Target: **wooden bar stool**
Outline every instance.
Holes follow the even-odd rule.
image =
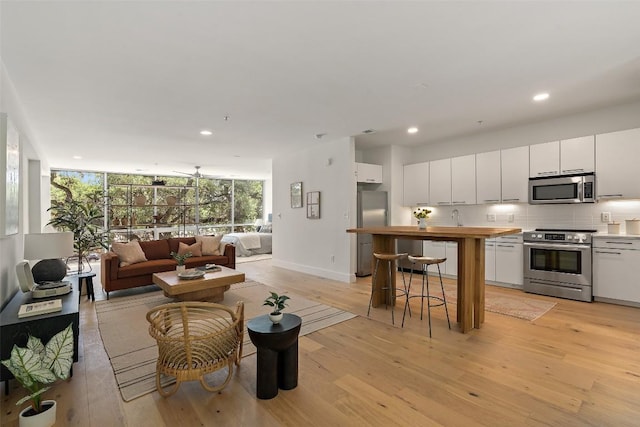
[[[421,298],[421,313],[420,317],[422,321],[424,301],[425,297],[427,300],[429,331],[429,337],[432,337],[430,308],[444,305],[449,329],[451,328],[446,300],[440,268],[440,264],[445,262],[447,258],[436,258],[424,256],[408,256],[409,261],[413,264],[420,264],[422,272],[422,287],[420,295],[412,295],[408,294],[405,305],[405,309],[403,315],[403,325],[407,308],[408,306],[410,315],[409,298]],[[429,289],[428,266],[431,265],[437,265],[442,294],[442,297],[430,295]],[[413,268],[411,271],[408,290],[410,294],[413,272]],[[439,301],[432,304],[432,300]]]
[[[375,286],[380,262],[388,262],[388,278],[386,286],[378,289],[386,293],[385,298],[385,309],[394,297],[403,296],[408,297],[409,293],[405,279],[404,270],[401,270],[403,282],[403,289],[395,288],[395,296],[393,293],[392,276],[397,270],[399,261],[406,258],[409,255],[406,253],[390,254],[384,253],[373,253],[376,262],[372,279],[372,284],[371,295],[367,315],[368,318],[372,304],[374,294],[377,290]],[[395,324],[394,313],[394,306],[392,303],[392,324]],[[411,317],[411,313],[409,309],[409,313]]]

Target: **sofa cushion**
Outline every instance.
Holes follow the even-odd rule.
[[[179,249],[179,243],[182,242],[188,245],[193,245],[191,244],[196,243],[195,237],[180,237],[176,238],[172,238],[168,239],[169,241],[170,248],[170,252],[175,252],[177,253]]]
[[[189,253],[191,253],[192,258],[193,257],[201,257],[202,255],[202,244],[201,242],[197,242],[191,245],[188,245],[180,241],[179,246],[178,253],[179,255],[183,255]]]
[[[148,261],[140,245],[140,243],[136,240],[125,243],[115,242],[112,243],[112,249],[118,256],[120,260],[120,266],[122,267],[141,262]]]
[[[159,259],[157,260],[153,260],[122,267],[118,271],[118,279],[120,279],[143,276],[165,271],[170,271],[175,270],[177,264],[176,261],[167,259]],[[145,284],[151,284],[150,282]]]
[[[160,240],[142,241],[140,245],[145,255],[147,260],[162,259],[171,259],[169,242],[165,238]]]
[[[196,242],[202,243],[202,256],[209,255],[219,255],[221,254],[220,250],[220,246],[221,240],[223,236],[222,234],[215,236],[195,236]]]

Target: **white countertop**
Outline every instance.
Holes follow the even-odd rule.
[[[636,239],[640,239],[640,235],[633,235],[621,233],[619,234],[611,234],[604,232],[600,233],[597,233],[593,234],[593,238],[619,238]]]

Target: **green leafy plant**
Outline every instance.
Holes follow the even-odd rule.
[[[1,362],[30,394],[18,401],[15,405],[19,405],[31,399],[31,405],[34,412],[38,413],[42,411],[41,399],[44,392],[57,380],[66,380],[69,376],[73,361],[74,341],[72,323],[62,331],[53,336],[45,346],[40,339],[29,335],[26,347],[13,346],[10,358]]]
[[[286,301],[290,299],[290,297],[283,295],[279,295],[274,292],[269,292],[272,294],[264,301],[264,305],[273,307],[273,311],[270,313],[275,315],[280,314],[281,311],[287,306]]]
[[[73,199],[68,199],[63,202],[56,202],[50,209],[52,219],[47,223],[62,231],[71,231],[74,235],[74,248],[78,255],[78,273],[81,273],[83,269],[83,261],[91,250],[101,247],[107,249],[107,237],[102,228],[104,215],[102,209],[102,204],[98,202],[95,198],[88,197],[83,202]]]
[[[171,256],[176,260],[179,266],[185,265],[184,264],[186,259],[192,256],[192,253],[190,252],[184,254],[180,254],[175,252],[171,252]]]
[[[413,213],[414,217],[417,219],[425,219],[430,217],[428,216],[432,211],[428,209],[424,208],[417,208]]]

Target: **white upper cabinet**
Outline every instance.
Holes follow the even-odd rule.
[[[429,187],[430,203],[433,205],[451,205],[451,160],[450,158],[430,162],[430,172]]]
[[[470,205],[476,204],[476,173],[475,154],[465,156],[451,158],[451,190],[452,204],[457,205],[465,204]]]
[[[640,198],[640,128],[596,135],[596,194],[598,198]]]
[[[403,170],[403,205],[411,207],[415,206],[428,205],[429,203],[429,162],[408,165],[404,165]]]
[[[382,183],[382,166],[373,164],[363,163],[356,163],[356,170],[357,182],[366,183]]]
[[[501,161],[500,150],[476,154],[476,169],[477,203],[481,204],[486,203],[499,203],[501,200]]]
[[[529,153],[529,146],[523,146],[514,148],[501,150],[501,171],[502,203],[528,203]]]
[[[587,172],[594,172],[595,168],[595,136],[589,136],[574,138],[560,141],[560,156],[561,174],[571,174]]]
[[[595,171],[594,143],[595,137],[592,135],[564,140],[532,145],[530,147],[530,177],[538,177],[591,172]]]
[[[531,145],[529,146],[530,156],[530,177],[539,177],[559,175],[560,167],[560,156],[559,141],[553,141],[553,142]]]

